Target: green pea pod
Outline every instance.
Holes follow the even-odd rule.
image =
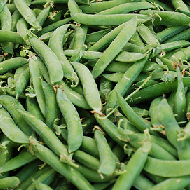
[[[37,182],[48,184],[48,185],[51,184],[51,183],[53,180],[55,176],[56,171],[54,169],[50,168],[48,169],[50,170],[48,170],[41,175],[37,178],[35,180],[30,186],[28,186],[27,190],[34,190],[36,186],[35,183],[35,182],[39,183]]]
[[[136,30],[137,23],[137,19],[138,18],[134,17],[124,25],[123,29],[121,31],[114,40],[104,52],[101,57],[97,62],[94,67],[92,73],[94,78],[97,78],[104,70],[109,64],[116,56],[121,50],[123,47],[129,40]]]
[[[40,69],[38,65],[39,61],[38,61],[39,59],[35,57],[36,58],[32,57],[31,57],[29,61],[29,65],[30,71],[31,81],[34,87],[34,91],[35,91],[38,103],[41,111],[44,116],[45,116],[46,110],[45,96],[43,91],[41,82],[42,78],[42,73],[41,75]]]
[[[148,124],[144,121],[142,117],[138,116],[128,104],[122,96],[118,93],[117,92],[118,101],[119,105],[126,116],[133,125],[135,125],[142,133],[145,129],[149,129],[150,134],[157,136],[158,136],[158,134],[154,132]]]
[[[36,117],[31,114],[27,112],[22,110],[18,110],[19,112],[27,123],[28,123],[35,132],[40,135],[40,136],[49,147],[61,158],[63,162],[68,162],[69,164],[71,160],[70,159],[69,154],[68,154],[66,145],[63,144],[53,132],[45,123]]]
[[[100,15],[113,14],[122,14],[135,11],[142,9],[150,9],[155,7],[151,4],[147,2],[132,2],[130,3],[124,3],[120,5],[115,6],[112,8],[102,11],[98,13],[97,14],[97,15],[102,14]]]
[[[61,163],[58,157],[50,150],[38,142],[32,137],[30,138],[31,148],[30,150],[40,159],[52,167],[52,168],[63,176],[72,183],[80,190],[93,190],[93,187],[76,169],[67,164],[63,163]]]
[[[100,165],[98,169],[98,172],[103,174],[106,175],[112,175],[114,172],[116,168],[116,162],[112,152],[108,144],[106,139],[100,130],[96,129],[98,130],[95,130],[95,139],[100,155]]]
[[[33,155],[29,152],[25,150],[24,150],[19,153],[21,154],[19,154],[15,157],[14,157],[0,167],[0,173],[2,173],[14,170],[15,169],[22,167],[20,166],[24,166],[24,165],[33,161],[36,159],[37,159],[37,157]]]
[[[163,177],[180,177],[185,176],[190,174],[189,168],[190,164],[190,162],[189,160],[177,161],[167,161],[154,158],[149,157],[148,156],[147,161],[144,167],[144,170],[154,175],[160,176]],[[180,167],[180,171],[179,169]]]
[[[16,177],[7,177],[0,179],[0,189],[13,189],[17,187],[20,183],[20,180]]]
[[[3,11],[0,14],[1,25],[1,29],[7,31],[11,31],[11,26],[12,22],[11,13],[5,4]],[[11,42],[4,42],[0,45],[2,45],[2,47],[5,52],[13,54],[13,43]]]
[[[63,40],[65,36],[65,34],[69,26],[70,25],[64,25],[59,27],[58,27],[52,34],[49,40],[48,45],[57,56],[62,66],[63,72],[65,77],[69,79],[73,82],[73,84],[77,85],[79,81],[79,80],[70,63],[67,59],[64,53],[62,48],[63,44]]]
[[[36,189],[39,190],[53,190],[51,187],[45,184],[37,182],[35,182]]]
[[[182,177],[172,178],[166,179],[166,180],[162,182],[157,184],[157,185],[152,186],[151,190],[154,190],[167,189],[165,190],[169,189],[167,190],[172,189],[182,189],[186,187],[187,187],[187,186],[190,182],[190,177],[188,176],[184,176]]]
[[[51,82],[52,83],[54,83],[62,80],[63,76],[63,73],[61,64],[59,60],[55,54],[44,42],[39,39],[35,37],[30,37],[29,42],[30,40],[31,45],[35,51],[41,58],[44,62],[48,70]]]
[[[49,128],[53,130],[53,125],[55,121],[55,120],[60,118],[60,113],[56,99],[56,95],[53,89],[53,86],[49,84],[44,81],[41,81],[42,88],[45,96],[46,108],[45,116],[46,122],[46,124]]]
[[[25,42],[21,36],[17,33],[16,32],[8,31],[0,30],[0,42],[12,42],[20,44],[25,44]]]
[[[97,113],[101,113],[102,107],[101,99],[100,98],[100,94],[98,90],[97,85],[89,69],[84,65],[80,63],[76,62],[72,62],[72,64],[77,73],[78,74],[82,84],[85,98],[89,105],[93,110],[93,111]]]
[[[35,16],[33,12],[28,5],[26,1],[22,0],[14,0],[14,2],[16,6],[16,7],[20,13],[30,25],[32,25],[35,29],[40,30],[41,30],[41,27],[38,22],[36,17]]]
[[[21,66],[22,66],[27,63],[27,59],[20,57],[14,57],[16,58],[11,58],[1,62],[0,64],[1,70],[0,69],[0,74],[3,74],[10,70],[15,69]]]
[[[130,159],[126,166],[125,167],[126,172],[120,175],[117,180],[112,189],[115,190],[130,190],[130,189],[137,177],[139,175],[143,168],[148,156],[148,154],[151,148],[151,144],[149,140],[146,141],[145,140],[142,146],[143,147],[138,148],[137,150]],[[127,180],[127,184],[126,182]]]
[[[23,181],[22,182],[16,189],[16,190],[27,189],[33,182],[33,181],[37,179],[45,173],[52,169],[50,166],[46,165],[45,166],[41,168],[39,166],[41,165],[38,165],[36,172],[35,170],[34,173],[30,173],[32,174],[27,177],[29,178],[27,178]],[[42,163],[42,161],[38,159],[39,160],[35,160],[37,161],[41,163]],[[30,164],[32,164],[31,162]],[[36,167],[35,165],[34,167]]]
[[[19,114],[17,110],[19,109],[24,110],[24,108],[20,102],[14,98],[8,95],[1,95],[0,98],[0,104],[2,104],[5,109],[9,112],[11,116],[14,120],[16,124],[24,133],[25,134],[28,136],[33,134],[33,131],[29,126],[23,119],[23,117]]]
[[[96,158],[80,150],[79,150],[75,151],[75,152],[73,156],[74,160],[80,163],[81,164],[82,164],[90,169],[97,171],[100,165],[100,163],[99,159]]]
[[[2,131],[8,138],[14,142],[22,144],[27,144],[29,143],[29,139],[28,138],[16,125],[7,111],[2,107],[0,109],[0,118],[1,116],[0,123],[0,127]]]
[[[83,131],[81,123],[80,118],[76,109],[67,97],[67,95],[59,88],[58,87],[57,94],[57,100],[60,110],[63,115],[67,125],[68,133],[68,141],[67,139],[68,145],[68,149],[69,153],[71,153],[75,151],[81,146],[83,134]]]

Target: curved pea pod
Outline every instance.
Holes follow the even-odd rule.
[[[49,84],[44,81],[41,81],[42,88],[45,96],[45,104],[46,109],[45,114],[46,124],[49,128],[53,130],[53,125],[55,120],[60,118],[60,113],[56,99],[56,95],[54,89],[53,91],[53,86]]]
[[[79,167],[75,169],[78,171],[90,182],[94,182],[96,183],[103,182],[107,182],[116,177],[115,175],[108,176],[106,175],[102,175],[102,176],[96,171],[90,169],[86,167],[81,164],[79,164],[77,163]]]
[[[45,173],[53,169],[50,166],[46,165],[43,167],[41,169],[39,164],[44,163],[40,160],[38,158],[35,162],[39,161],[38,162],[37,169],[36,166],[33,167],[36,169],[34,172],[33,172],[24,180],[21,179],[21,181],[20,179],[21,183],[16,189],[16,190],[27,189],[33,182],[33,181],[37,179]],[[29,170],[30,171],[30,169],[26,171],[26,174]],[[23,170],[26,166],[21,170],[19,172]],[[30,163],[28,164],[32,164],[34,163]]]
[[[94,114],[96,120],[99,124],[101,128],[102,127],[111,138],[115,141],[122,146],[125,144],[121,141],[122,140],[122,136],[118,131],[118,130],[117,126],[106,117],[102,116],[101,116],[98,114]]]
[[[95,132],[95,139],[100,155],[100,165],[97,171],[102,174],[107,175],[112,175],[114,172],[116,168],[116,162],[113,153],[110,148],[108,144],[106,139],[102,133],[99,129],[96,129]]]
[[[68,145],[68,149],[69,153],[71,153],[75,151],[81,146],[83,135],[83,130],[79,115],[76,109],[67,97],[67,95],[59,88],[58,87],[57,94],[57,99],[58,105],[62,114],[63,114],[64,118],[65,119],[68,131],[68,141],[67,139]]]
[[[1,179],[0,180],[0,189],[13,189],[17,187],[20,183],[20,182],[19,178],[15,177],[6,177]]]
[[[189,25],[190,21],[190,17],[189,17],[183,13],[181,13],[173,11],[155,11],[151,10],[145,11],[147,10],[143,11],[145,10],[139,12],[142,14],[144,14],[151,15],[152,21],[153,24],[156,25],[175,25],[173,26],[178,25]]]
[[[70,101],[76,106],[86,109],[90,109],[90,107],[87,102],[84,96],[81,94],[77,92],[71,88],[66,84],[62,81],[57,84],[59,84],[61,89],[64,90],[65,93]]]
[[[68,17],[70,18],[66,18],[62,20],[58,20],[58,21],[54,23],[44,27],[43,28],[40,32],[39,35],[45,34],[45,33],[53,31],[57,28],[68,23],[68,22],[72,20],[72,18]]]
[[[126,116],[129,120],[134,125],[142,132],[146,129],[149,129],[150,134],[157,136],[158,136],[158,134],[154,132],[148,124],[144,121],[142,117],[138,116],[128,104],[122,96],[118,93],[117,92],[117,96],[119,105]]]
[[[45,120],[43,114],[42,114],[40,109],[36,98],[32,98],[28,97],[26,99],[26,110],[30,113],[38,118],[43,121]]]
[[[27,144],[29,143],[29,139],[28,138],[16,125],[12,119],[9,113],[2,107],[0,109],[0,127],[2,131],[8,138],[14,142],[22,144]]]
[[[135,62],[145,57],[146,55],[147,54],[137,53],[130,52],[124,51],[122,51],[115,59],[116,61],[125,62]]]
[[[66,145],[63,144],[53,132],[45,123],[36,117],[31,114],[27,112],[22,110],[18,110],[20,114],[21,114],[24,119],[31,127],[44,141],[48,146],[49,147],[60,157],[63,162],[67,162],[72,164],[70,159],[69,154],[68,154]]]
[[[12,42],[20,44],[25,44],[25,42],[21,36],[17,33],[16,32],[8,31],[0,30],[0,42]]]
[[[14,0],[14,5],[15,3],[16,7],[20,13],[30,25],[32,25],[35,29],[40,30],[41,30],[41,27],[35,16],[35,15],[28,5],[27,5],[26,1],[22,0]]]
[[[163,177],[176,177],[185,176],[190,174],[189,168],[190,164],[190,162],[189,160],[177,161],[167,161],[154,158],[149,157],[148,156],[147,161],[143,169],[151,174]],[[180,171],[179,169],[180,167]]]
[[[22,71],[19,75],[16,80],[16,99],[18,99],[20,95],[24,92],[24,90],[26,87],[28,83],[30,78],[30,73],[28,65],[27,67],[26,65],[25,70]]]
[[[11,13],[7,7],[6,4],[3,10],[0,14],[1,26],[2,30],[9,31],[11,31],[11,27],[12,23]],[[11,42],[5,42],[1,44],[3,51],[7,53],[13,54],[13,43]]]
[[[1,95],[0,98],[0,105],[1,103],[3,107],[8,111],[18,127],[28,136],[33,134],[34,133],[33,131],[26,122],[27,121],[23,120],[23,117],[19,114],[17,110],[20,109],[20,110],[24,110],[24,108],[18,100],[8,95]]]
[[[88,104],[93,110],[93,111],[97,113],[101,113],[102,107],[101,99],[100,98],[100,94],[97,87],[97,84],[96,84],[94,79],[93,76],[88,68],[84,65],[80,63],[74,62],[72,62],[72,64],[77,73],[78,74],[81,81],[83,87],[84,95]]]
[[[168,93],[173,91],[177,89],[177,80],[176,80],[172,82],[161,82],[157,84],[150,86],[139,91],[132,95],[127,101],[130,105],[135,104],[146,101],[146,100],[150,100],[150,99],[158,97],[164,94],[164,93]],[[188,77],[184,77],[182,78],[184,85],[185,86],[189,86],[190,82],[190,78]]]
[[[175,96],[174,103],[174,114],[177,114],[177,116],[175,117],[178,122],[182,122],[186,120],[186,114],[185,116],[186,108],[186,94],[182,78],[181,73],[179,67],[177,67],[177,78],[178,82],[177,89]]]
[[[149,114],[151,118],[151,124],[155,130],[158,129],[162,129],[164,127],[160,121],[158,116],[157,114],[158,110],[158,106],[160,102],[162,99],[163,98],[155,98],[151,103],[149,110]]]
[[[158,190],[162,189],[166,190],[173,189],[182,189],[186,187],[190,182],[190,177],[188,176],[182,176],[184,177],[179,177],[166,179],[166,180],[155,185],[151,187],[151,190]]]
[[[92,73],[94,78],[96,78],[100,75],[113,59],[114,59],[124,46],[129,40],[132,36],[136,30],[137,23],[137,19],[138,18],[134,17],[132,19],[125,23],[123,28],[121,31],[114,40],[109,46],[103,53],[99,60],[96,63],[93,69]]]
[[[135,181],[142,170],[146,162],[148,155],[149,152],[151,148],[151,144],[149,140],[148,139],[144,141],[142,147],[138,148],[137,150],[130,159],[126,166],[125,167],[126,172],[120,175],[117,180],[112,189],[115,190],[130,190],[130,189],[134,182]],[[126,182],[127,180],[127,184]]]
[[[17,28],[17,32],[23,39],[24,40],[25,40],[28,45],[28,25],[25,19],[24,18],[20,18],[17,23],[16,28]]]
[[[148,27],[143,24],[141,24],[138,28],[138,30],[137,28],[139,34],[144,41],[149,45],[152,47],[156,47],[159,43],[158,39],[157,39],[155,34],[151,31],[150,30]]]
[[[158,39],[160,43],[162,43],[167,40],[168,43],[170,41],[170,37],[171,39],[174,35],[175,37],[177,33],[178,34],[182,32],[187,29],[188,29],[188,26],[168,26],[168,27],[160,32],[156,33],[157,39]]]
[[[115,6],[112,8],[102,11],[98,13],[97,14],[97,15],[102,14],[100,15],[115,14],[121,14],[130,12],[139,10],[146,9],[154,8],[155,7],[151,4],[147,2],[131,2],[127,3],[123,3],[119,5]]]
[[[167,139],[170,141],[177,150],[178,152],[178,156],[180,160],[184,160],[189,159],[190,155],[189,154],[188,148],[189,150],[190,145],[189,141],[186,139],[184,139],[180,141],[178,139],[178,135],[183,131],[179,126],[174,116],[172,109],[168,104],[166,99],[164,99],[159,103],[158,108],[158,114],[160,122],[163,124],[166,134]]]
[[[124,74],[121,79],[116,85],[112,91],[111,91],[109,95],[107,104],[107,108],[113,108],[117,106],[118,104],[117,97],[117,93],[123,95],[128,92],[130,87],[134,81],[138,76],[142,70],[148,58],[148,56],[147,56],[141,60],[138,61],[131,66]]]
[[[53,190],[51,187],[45,184],[37,182],[35,182],[36,189],[39,190]]]
[[[51,183],[53,180],[55,176],[56,171],[52,168],[50,166],[49,170],[46,171],[41,175],[37,178],[35,179],[33,183],[30,183],[32,184],[28,186],[27,190],[32,190],[36,189],[36,184],[35,186],[36,181],[38,184],[38,182],[48,184],[48,185],[51,184]]]
[[[96,158],[92,156],[87,153],[84,152],[80,150],[76,150],[73,156],[73,157],[75,161],[80,163],[89,168],[90,169],[97,171],[100,165],[100,163],[99,159]]]
[[[22,167],[20,166],[24,166],[24,165],[33,161],[36,159],[37,159],[37,157],[33,155],[29,152],[25,150],[24,150],[19,153],[21,154],[19,154],[15,157],[14,157],[0,167],[0,173],[2,173],[14,170],[15,169]]]
[[[76,170],[76,169],[65,163],[60,162],[59,158],[50,150],[38,142],[32,137],[30,137],[30,142],[31,146],[30,151],[32,151],[38,158],[46,163],[52,167],[52,168],[63,176],[72,183],[80,190],[93,190],[93,186],[86,180],[86,178],[81,175],[81,173]]]
[[[29,39],[30,43],[34,50],[40,57],[44,62],[48,70],[50,78],[51,83],[54,83],[62,80],[63,76],[63,73],[61,64],[59,60],[55,54],[44,42],[39,39],[35,37],[30,37]]]
[[[70,63],[67,59],[64,53],[62,48],[63,44],[63,40],[65,36],[65,32],[66,33],[69,26],[70,25],[63,25],[59,27],[52,33],[52,34],[49,40],[48,45],[56,55],[58,58],[62,66],[63,72],[65,77],[69,79],[73,82],[73,84],[77,85],[79,81],[79,80]]]
[[[124,23],[130,20],[135,17],[137,17],[137,22],[138,24],[142,23],[146,21],[150,18],[150,16],[142,14],[129,13],[123,14],[104,15],[95,15],[80,13],[73,13],[71,15],[74,21],[77,21],[75,22],[80,23],[86,25],[119,25]]]
[[[188,7],[183,1],[184,0],[172,0],[172,5],[174,6],[175,10],[176,10],[180,12],[182,12],[188,15],[189,16],[190,15],[190,11]]]
[[[34,87],[34,89],[37,99],[40,109],[43,115],[45,116],[46,108],[45,96],[43,91],[41,82],[42,78],[42,76],[39,66],[38,66],[40,61],[39,60],[38,58],[31,57],[29,61],[29,65],[30,71],[31,81]]]
[[[1,74],[3,74],[10,70],[15,69],[21,66],[22,66],[27,63],[27,59],[26,58],[18,57],[14,57],[16,58],[11,58],[4,61],[0,62],[0,68],[1,66],[0,73]]]

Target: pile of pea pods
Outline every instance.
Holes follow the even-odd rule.
[[[11,190],[100,190],[190,190],[190,53],[190,2],[186,0],[84,0],[0,0],[0,189]]]

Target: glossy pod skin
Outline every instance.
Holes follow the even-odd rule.
[[[82,142],[83,133],[82,126],[79,115],[78,114],[75,107],[73,105],[67,97],[67,96],[59,87],[57,90],[57,96],[56,96],[58,104],[59,107],[61,112],[65,119],[67,125],[68,133],[68,141],[67,139],[68,145],[68,149],[69,153],[71,153],[77,150],[80,146]]]
[[[52,83],[54,83],[62,80],[63,76],[62,66],[61,65],[59,60],[53,51],[43,42],[39,39],[35,37],[30,37],[29,41],[31,45],[34,49],[37,52],[44,62],[45,63],[48,70],[51,82]]]
[[[50,150],[42,145],[33,138],[31,136],[30,141],[32,147],[31,151],[34,151],[34,154],[40,159],[45,162],[53,168],[62,175],[72,182],[78,189],[83,190],[93,190],[93,188],[91,184],[74,168],[67,164],[63,163],[60,162],[58,157]]]

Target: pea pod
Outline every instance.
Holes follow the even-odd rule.
[[[77,150],[80,146],[82,142],[83,132],[82,126],[81,123],[80,118],[76,110],[76,109],[67,97],[65,93],[59,88],[58,87],[57,96],[57,100],[59,108],[65,119],[68,131],[68,149],[69,153],[71,153]]]
[[[74,168],[67,164],[63,163],[60,162],[58,157],[50,150],[42,145],[33,138],[31,136],[30,140],[31,146],[32,149],[31,149],[38,158],[45,162],[62,175],[67,179],[73,183],[78,189],[83,190],[93,190],[93,186]]]
[[[54,83],[62,80],[63,76],[62,66],[61,65],[59,60],[53,51],[43,42],[39,39],[35,37],[30,37],[29,42],[30,40],[31,45],[33,48],[38,54],[44,62],[45,63],[48,70],[51,82],[52,83]]]
[[[92,73],[94,78],[97,78],[104,70],[115,57],[121,50],[123,47],[131,37],[134,33],[136,30],[137,20],[135,16],[134,18],[127,22],[121,31],[115,39],[104,52],[101,57],[97,62],[93,69]],[[127,36],[126,34],[127,32]]]
[[[115,169],[116,169],[116,162],[112,152],[108,144],[106,139],[102,133],[99,129],[96,129],[95,132],[95,139],[100,155],[100,163],[101,163],[99,167],[98,172],[103,174],[106,175],[111,175],[113,174]]]
[[[16,7],[20,13],[26,20],[26,21],[36,29],[39,30],[41,30],[41,27],[38,22],[33,12],[29,7],[25,1],[23,0],[14,0],[14,2],[16,6]]]
[[[29,139],[28,138],[16,125],[7,111],[2,107],[0,109],[0,117],[1,115],[0,123],[0,127],[4,134],[11,140],[16,143],[24,144],[28,144],[29,143]]]
[[[89,105],[93,110],[93,111],[97,113],[101,113],[102,107],[102,105],[99,92],[97,86],[93,77],[89,69],[84,65],[80,63],[74,62],[72,62],[72,64],[74,68],[79,76],[80,79],[82,83],[84,94],[85,97]]]
[[[150,151],[151,145],[150,141],[145,141],[142,147],[139,148],[134,154],[129,161],[125,167],[126,172],[120,175],[117,180],[115,184],[114,185],[113,190],[129,190],[131,187],[133,183],[142,170],[146,161],[148,156],[148,152]],[[127,184],[126,182],[127,180]]]

